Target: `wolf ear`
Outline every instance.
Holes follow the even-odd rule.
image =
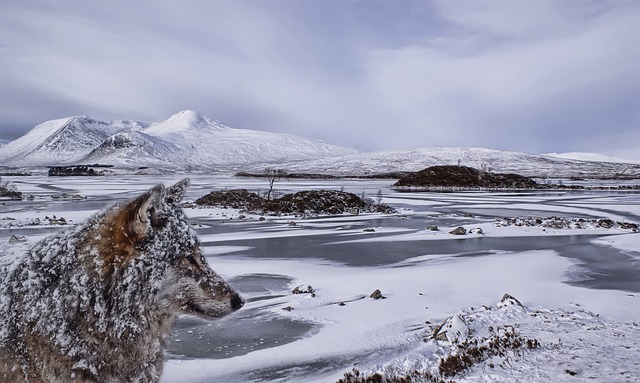
[[[132,210],[133,215],[129,217],[129,231],[139,238],[145,237],[149,228],[152,227],[157,227],[162,225],[159,215],[159,209],[161,200],[164,190],[164,186],[158,185],[139,197],[136,204],[136,208]]]
[[[177,203],[181,201],[188,187],[190,182],[189,178],[185,178],[167,189],[165,194],[167,203]]]

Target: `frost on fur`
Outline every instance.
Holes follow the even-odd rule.
[[[164,340],[178,314],[185,313],[211,318],[226,315],[240,308],[245,301],[209,267],[202,254],[200,244],[179,205],[188,184],[188,179],[168,188],[158,185],[132,201],[118,204],[99,213],[80,226],[52,236],[38,243],[22,258],[1,267],[0,306],[0,380],[39,382],[69,381],[72,373],[76,381],[126,381],[155,382],[159,380],[162,369]]]

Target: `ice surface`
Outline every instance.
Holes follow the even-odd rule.
[[[437,372],[439,360],[458,349],[455,339],[432,340],[433,329],[448,318],[459,316],[470,330],[456,338],[482,342],[495,330],[513,327],[521,337],[538,340],[541,346],[531,350],[523,349],[490,358],[451,378],[459,382],[510,382],[637,381],[640,371],[637,355],[640,336],[640,285],[637,281],[637,255],[640,251],[640,234],[617,228],[552,229],[539,227],[495,226],[495,218],[555,215],[570,218],[640,221],[640,194],[599,192],[525,193],[401,193],[385,188],[383,202],[404,209],[398,216],[375,215],[308,218],[295,217],[239,218],[238,211],[214,209],[186,209],[212,267],[248,297],[244,308],[221,322],[203,323],[182,317],[174,339],[181,345],[168,351],[162,382],[333,382],[355,366],[363,372],[405,373],[418,369]],[[21,221],[56,213],[73,219],[74,223],[116,200],[129,197],[158,182],[173,183],[176,177],[108,177],[91,179],[31,177],[13,178],[19,190],[35,194],[35,201],[8,201],[0,207],[0,218],[11,217]],[[26,247],[59,227],[0,229],[3,257],[18,256]],[[303,181],[284,181],[276,186],[281,193],[316,187],[341,189],[373,195],[386,181]],[[264,180],[195,176],[188,196],[193,199],[213,189],[242,186],[252,190],[265,189]],[[583,279],[614,278],[628,270],[635,288],[592,288],[575,282]],[[48,197],[52,192],[75,191],[87,195],[86,201],[55,201]],[[594,272],[580,256],[585,253],[607,266],[608,277]],[[483,229],[483,233],[454,237],[447,230],[459,226]],[[523,302],[524,308],[496,304],[506,292]],[[291,289],[301,284],[313,286],[316,296],[291,294]],[[8,244],[12,233],[25,234],[28,244]],[[210,356],[194,349],[202,343],[213,346]],[[180,356],[178,351],[194,347],[193,357]],[[387,299],[368,298],[378,288]],[[439,231],[426,230],[427,225],[438,225]],[[362,232],[372,226],[375,233]]]

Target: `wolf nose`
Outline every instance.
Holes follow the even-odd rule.
[[[241,308],[244,305],[245,301],[237,294],[232,298],[230,303],[233,310],[237,310]]]

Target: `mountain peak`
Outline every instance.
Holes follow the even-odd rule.
[[[228,129],[228,127],[221,123],[209,117],[192,110],[183,110],[173,115],[161,122],[153,124],[144,131],[148,134],[156,136],[166,136],[174,134],[183,134],[190,132],[196,134],[199,132],[206,131],[213,132]]]

